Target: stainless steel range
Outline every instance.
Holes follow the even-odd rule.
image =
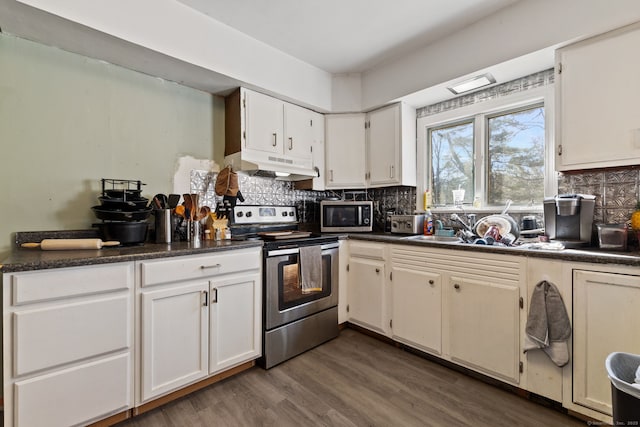
[[[323,236],[299,231],[296,207],[286,206],[237,206],[233,209],[231,225],[234,238],[258,238],[264,239],[263,256],[263,355],[258,363],[267,369],[333,338],[338,335],[338,239],[334,236]]]

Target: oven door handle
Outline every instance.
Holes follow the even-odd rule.
[[[295,248],[279,249],[267,251],[266,256],[271,257],[285,255],[299,254],[299,248],[297,247]],[[320,246],[322,251],[330,249],[339,248],[339,242],[324,244]]]

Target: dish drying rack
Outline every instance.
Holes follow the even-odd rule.
[[[106,191],[122,191],[126,195],[127,191],[135,191],[140,192],[142,186],[147,185],[139,180],[113,179],[101,178],[102,192],[102,196],[106,195]]]

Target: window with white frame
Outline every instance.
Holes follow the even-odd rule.
[[[476,104],[418,119],[418,159],[419,183],[432,191],[433,206],[437,207],[453,206],[453,190],[464,189],[464,204],[470,207],[476,198],[482,206],[501,206],[511,199],[514,206],[541,206],[545,195],[554,195],[557,187],[553,161],[553,121],[552,88],[545,87]]]

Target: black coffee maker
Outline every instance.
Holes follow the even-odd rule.
[[[549,237],[550,241],[554,241],[562,243],[567,248],[577,248],[591,245],[592,230],[595,202],[595,196],[582,194],[563,194],[552,198],[545,198],[544,205],[545,234]]]

